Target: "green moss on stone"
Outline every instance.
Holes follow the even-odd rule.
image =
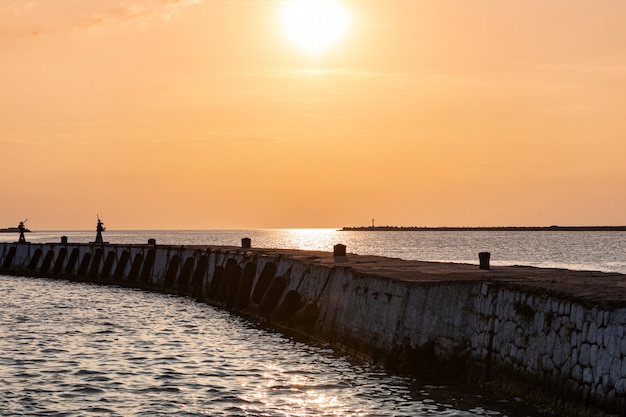
[[[513,306],[517,315],[518,315],[525,320],[530,321],[534,318],[535,311],[534,310],[530,305],[517,301],[513,302]]]

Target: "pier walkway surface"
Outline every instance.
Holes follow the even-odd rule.
[[[613,272],[587,271],[578,271],[554,268],[542,268],[527,266],[490,266],[488,270],[479,269],[477,265],[454,263],[419,261],[406,260],[377,256],[348,254],[344,257],[335,257],[332,252],[291,250],[281,249],[246,249],[257,253],[276,254],[309,263],[315,263],[329,267],[344,266],[366,275],[375,275],[401,281],[422,282],[449,282],[470,281],[479,282],[486,281],[497,282],[529,291],[541,295],[552,295],[585,302],[626,306],[626,275]],[[205,245],[197,248],[207,248]]]
[[[581,416],[626,415],[626,275],[589,271],[576,271],[518,266],[490,266],[488,270],[475,265],[417,261],[329,252],[238,247],[147,245],[61,243],[0,243],[0,274],[38,276],[134,287],[188,296],[264,322],[272,326],[311,337],[397,372],[409,373],[421,379],[484,384],[537,401],[547,402],[560,412]]]

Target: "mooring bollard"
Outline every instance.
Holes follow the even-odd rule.
[[[345,257],[346,255],[346,246],[342,244],[338,244],[334,245],[334,256],[337,257]]]
[[[479,255],[479,261],[480,265],[479,267],[480,269],[489,270],[490,268],[490,253],[488,252],[480,252]]]
[[[251,248],[251,238],[242,238],[241,243],[242,248]]]
[[[61,239],[61,243],[63,244],[67,244],[68,242],[68,237],[66,236],[62,236]]]
[[[156,240],[157,239],[152,238],[148,239],[148,245],[154,245],[152,246],[156,245]]]

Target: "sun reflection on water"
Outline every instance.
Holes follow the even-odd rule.
[[[336,395],[332,394],[333,390],[347,388],[349,383],[342,387],[335,384],[321,384],[314,378],[308,375],[306,371],[299,372],[291,371],[273,363],[264,366],[264,371],[261,375],[262,380],[244,400],[252,405],[243,408],[245,412],[255,413],[255,404],[262,404],[262,409],[287,416],[357,416],[366,415],[352,409]]]
[[[285,247],[291,247],[306,250],[311,250],[332,251],[332,246],[328,246],[330,241],[332,244],[341,243],[341,232],[338,232],[337,229],[301,229],[296,228],[292,229],[279,229],[274,232],[281,234],[281,241],[285,243]]]

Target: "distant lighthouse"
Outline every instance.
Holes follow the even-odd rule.
[[[375,226],[374,219],[372,219],[372,226],[370,227],[374,228]]]

